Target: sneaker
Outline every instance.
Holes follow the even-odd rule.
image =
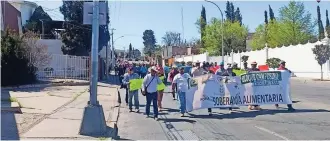
[[[136,113],[139,113],[140,112],[138,108],[136,111]]]
[[[146,118],[149,118],[151,116],[147,115]]]
[[[181,114],[181,117],[184,117],[184,114]]]
[[[258,110],[263,110],[259,107],[261,106],[256,106],[255,109]]]
[[[229,113],[232,113],[234,111],[230,110],[229,109]]]
[[[296,110],[293,108],[288,108],[288,111],[292,112]]]
[[[209,112],[209,116],[212,116],[212,112]]]
[[[133,112],[132,108],[131,110],[130,108],[129,112]]]
[[[251,110],[253,110],[253,106],[249,105],[248,104],[248,109]]]
[[[279,109],[279,105],[277,104],[275,104],[276,109]]]

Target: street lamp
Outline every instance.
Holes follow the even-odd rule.
[[[224,62],[224,22],[223,13],[219,6],[215,3],[211,1],[205,0],[205,1],[213,4],[217,7],[221,14],[222,24],[221,22],[222,34],[222,62]]]

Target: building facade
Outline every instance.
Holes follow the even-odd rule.
[[[21,13],[20,11],[19,11],[12,5],[8,2],[6,1],[1,1],[1,30],[3,31],[7,28],[8,28],[18,33],[22,33]]]
[[[22,25],[24,26],[30,18],[32,15],[34,11],[38,6],[36,3],[22,0],[15,0],[13,1],[9,1],[10,4],[14,6],[17,10],[21,12],[21,17]]]

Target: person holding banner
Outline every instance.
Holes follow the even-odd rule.
[[[281,61],[280,64],[279,68],[277,69],[280,70],[285,70],[290,72],[291,74],[291,71],[286,68],[286,62],[285,61]],[[295,110],[292,105],[293,104],[288,104],[287,107],[288,107],[288,111],[295,111]],[[279,105],[277,104],[274,105],[276,106],[274,107],[279,108]]]
[[[154,118],[154,119],[158,120],[158,106],[157,101],[158,95],[157,90],[157,86],[162,83],[162,82],[157,74],[157,70],[155,66],[154,66],[150,68],[150,73],[145,76],[142,85],[143,89],[142,93],[145,97],[146,95],[146,110],[147,118],[149,117],[150,111],[151,102],[153,102]]]
[[[132,68],[128,68],[127,72],[129,73],[125,74],[123,81],[124,84],[127,85],[127,88],[129,92],[128,93],[128,99],[129,111],[132,112],[133,112],[132,108],[133,104],[132,100],[134,97],[134,103],[137,114],[139,111],[139,104],[138,93],[138,89],[133,89],[130,87],[130,83],[134,83],[129,80],[139,79],[140,78],[138,74],[136,73],[134,73],[134,68],[130,67]]]
[[[251,63],[251,67],[252,68],[248,69],[248,73],[257,71],[261,71],[257,68],[257,64],[255,61]],[[253,109],[257,110],[261,110],[261,109],[259,105],[249,105],[248,108],[249,110],[253,110]]]
[[[173,77],[172,87],[172,91],[174,91],[176,86],[177,90],[177,94],[179,98],[180,103],[180,107],[181,117],[184,117],[184,113],[186,112],[186,92],[188,89],[189,82],[188,84],[189,79],[191,79],[190,75],[186,73],[184,73],[184,67],[181,67],[179,71],[179,74],[175,75],[174,79]]]

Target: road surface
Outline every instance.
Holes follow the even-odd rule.
[[[137,140],[195,140],[199,139],[208,140],[330,140],[330,82],[317,82],[296,80],[292,80],[291,85],[294,104],[295,112],[288,112],[285,105],[280,105],[281,109],[277,109],[272,105],[262,106],[263,110],[259,111],[250,111],[244,106],[230,114],[227,109],[213,109],[213,115],[209,116],[206,109],[198,110],[191,112],[190,116],[185,117],[181,117],[178,108],[179,104],[178,101],[173,100],[171,94],[168,93],[164,94],[163,104],[165,108],[161,113],[159,122],[149,117],[148,119],[144,113],[145,109],[145,97],[140,94],[141,113],[129,112],[124,100],[125,96],[124,90],[121,90],[121,95],[122,101],[118,123],[120,139]]]

